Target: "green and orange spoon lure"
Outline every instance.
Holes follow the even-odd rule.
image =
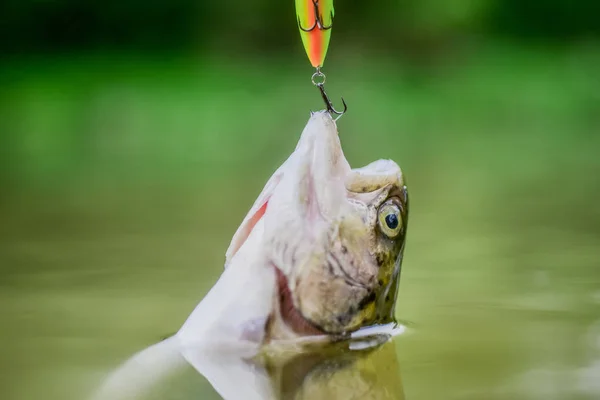
[[[303,44],[310,62],[316,70],[311,79],[313,83],[320,91],[329,113],[333,115],[337,115],[338,120],[347,110],[347,106],[343,98],[342,101],[344,107],[343,111],[339,111],[335,110],[325,91],[324,87],[326,76],[321,70],[323,66],[329,45],[333,25],[334,13],[333,0],[295,0],[297,19],[299,29]]]

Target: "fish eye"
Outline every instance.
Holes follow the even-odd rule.
[[[378,224],[381,231],[389,238],[395,238],[400,232],[402,228],[402,219],[400,209],[396,204],[392,203],[386,203],[379,209],[378,220]]]

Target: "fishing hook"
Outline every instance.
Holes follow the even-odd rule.
[[[319,0],[312,0],[313,2],[314,11],[315,17],[315,21],[312,27],[308,28],[302,27],[299,15],[298,18],[298,25],[300,29],[305,32],[310,32],[317,28],[320,30],[330,30],[333,25],[333,18],[334,16],[332,11],[331,16],[332,23],[328,26],[323,25],[323,19],[319,12]]]
[[[320,89],[321,95],[326,105],[326,109],[330,114],[334,114],[338,116],[335,120],[339,119],[342,115],[346,113],[347,109],[347,105],[344,99],[343,98],[341,99],[344,107],[343,111],[337,111],[333,106],[331,101],[325,91],[324,85],[322,82],[315,85]]]
[[[319,89],[322,97],[326,105],[326,109],[330,114],[339,116],[335,120],[337,121],[342,115],[346,113],[347,109],[347,105],[344,99],[342,97],[342,102],[344,107],[343,111],[337,111],[333,106],[331,101],[325,91],[324,85],[326,81],[326,77],[319,67],[317,67],[316,72],[312,75],[311,80],[313,84]]]

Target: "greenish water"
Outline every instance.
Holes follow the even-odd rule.
[[[245,69],[223,62],[218,69],[184,62],[104,64],[90,60],[39,67],[16,65],[4,69],[0,101],[3,183],[0,212],[0,395],[1,399],[83,399],[111,369],[139,350],[176,331],[222,271],[223,254],[234,231],[268,177],[293,148],[310,108],[321,106],[301,71],[252,63]],[[394,65],[364,66],[374,73],[366,77],[361,64],[331,75],[330,95],[344,95],[351,109],[340,122],[343,147],[355,167],[386,156],[395,159],[407,174],[411,199],[410,222],[397,313],[410,329],[393,342],[406,399],[597,399],[600,395],[600,178],[600,102],[599,57],[589,53],[525,55],[498,56],[419,78]],[[189,371],[170,393],[177,398],[218,398],[207,382]]]

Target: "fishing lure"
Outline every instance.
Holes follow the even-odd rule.
[[[298,24],[302,40],[309,59],[313,67],[318,68],[323,66],[330,41],[334,15],[333,0],[295,0]]]
[[[343,98],[344,111],[339,111],[335,110],[325,91],[324,86],[326,78],[324,73],[320,70],[323,66],[329,46],[333,24],[334,14],[333,0],[295,0],[298,27],[305,50],[311,64],[316,70],[311,79],[313,84],[320,90],[323,99],[330,114],[334,114],[340,117],[347,111],[347,106]]]

